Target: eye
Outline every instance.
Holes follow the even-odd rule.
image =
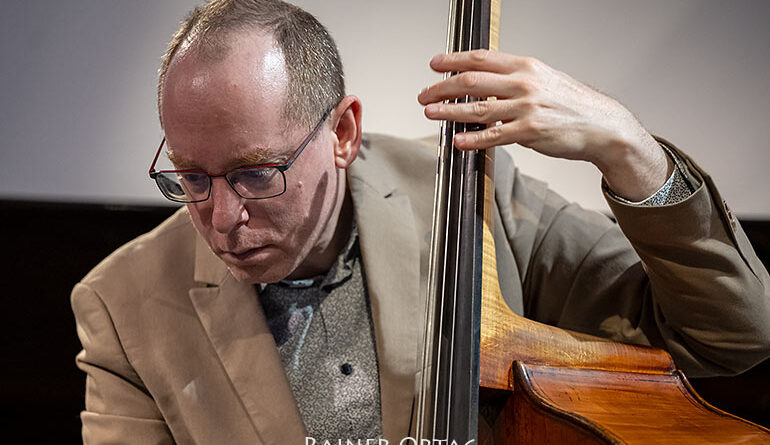
[[[228,175],[228,179],[236,190],[244,197],[260,197],[269,196],[281,192],[276,189],[283,189],[283,181],[280,173],[276,168],[270,167],[259,167],[239,170],[232,172]]]
[[[165,174],[159,174],[156,179],[162,191],[171,196],[175,198],[183,197],[185,194],[180,184],[175,177],[171,177]]]
[[[241,184],[247,187],[263,185],[269,183],[273,177],[277,174],[277,170],[273,168],[255,168],[249,169],[240,170],[234,173],[231,178],[234,184]]]
[[[202,194],[207,192],[209,185],[209,180],[207,175],[199,173],[188,173],[179,173],[177,174],[181,184],[184,189],[193,194]]]

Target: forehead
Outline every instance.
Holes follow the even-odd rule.
[[[235,34],[228,39],[226,53],[212,58],[194,44],[182,49],[171,61],[162,91],[160,112],[168,144],[176,156],[196,163],[199,168],[216,169],[224,168],[246,156],[255,161],[255,156],[266,158],[279,155],[292,144],[294,129],[282,118],[288,80],[283,54],[270,35],[250,32]]]

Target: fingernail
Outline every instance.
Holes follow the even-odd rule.
[[[444,58],[444,54],[438,54],[432,58],[431,63],[440,63]]]
[[[431,114],[433,114],[439,112],[440,110],[439,106],[436,104],[428,104],[425,109],[426,113]]]
[[[464,144],[466,141],[467,143],[467,136],[464,134],[460,133],[455,135],[455,144]]]

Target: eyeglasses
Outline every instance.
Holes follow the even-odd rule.
[[[169,200],[184,203],[202,202],[208,199],[211,193],[212,178],[224,177],[232,189],[242,198],[255,200],[271,198],[283,194],[286,190],[285,171],[289,169],[299,155],[315,136],[330,113],[332,109],[328,109],[324,114],[316,126],[292,155],[287,163],[281,165],[275,164],[262,164],[238,168],[219,175],[211,175],[206,172],[197,170],[165,170],[155,171],[155,166],[166,141],[164,137],[153,160],[149,172],[149,176],[154,179],[162,194]]]

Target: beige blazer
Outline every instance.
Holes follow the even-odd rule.
[[[538,181],[519,174],[504,151],[498,150],[496,173],[496,240],[502,289],[511,308],[537,320],[619,340],[669,348],[679,366],[692,375],[739,372],[768,357],[770,348],[770,279],[708,177],[687,161],[704,184],[684,203],[658,208],[636,208],[610,200],[610,205],[629,239],[606,217],[566,202]],[[72,304],[83,349],[76,363],[87,374],[86,407],[81,416],[85,444],[304,444],[306,434],[253,285],[238,283],[195,231],[184,208],[157,228],[120,248],[91,271],[72,291]],[[349,187],[352,193],[373,316],[380,375],[383,433],[393,444],[408,435],[422,327],[436,149],[412,141],[367,134],[361,154],[349,171]]]

